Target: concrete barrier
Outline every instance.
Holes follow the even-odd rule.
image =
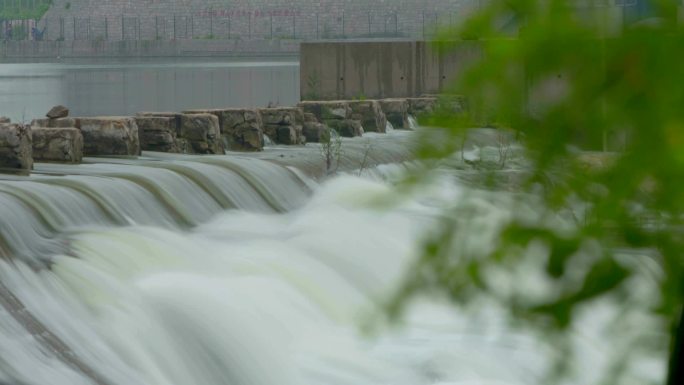
[[[103,116],[99,117],[67,117],[68,112],[60,113],[62,117],[34,119],[31,126],[0,122],[0,168],[32,169],[33,161],[79,163],[83,156],[138,156],[142,150],[191,154],[224,154],[224,147],[237,151],[259,151],[263,149],[265,130],[277,144],[300,145],[309,142],[320,142],[331,129],[346,137],[362,136],[364,132],[362,121],[370,131],[385,132],[386,121],[390,119],[397,128],[408,128],[407,112],[412,104],[415,110],[429,110],[436,98],[425,97],[412,100],[403,99],[367,100],[307,101],[299,103],[297,107],[249,109],[238,108],[189,110],[182,112],[140,112],[134,117]]]
[[[416,98],[407,98],[408,106],[408,112],[409,114],[417,117],[418,116],[424,115],[432,113],[436,109],[438,100],[436,97],[420,97]]]
[[[303,134],[303,127],[304,119],[303,112],[300,108],[292,107],[282,107],[280,108],[266,108],[258,110],[262,117],[263,127],[264,134],[276,143],[280,144],[291,145],[304,144],[306,140]]]
[[[171,113],[167,115],[157,116],[145,115],[149,113],[140,113],[135,118],[139,130],[141,149],[144,151],[152,151],[172,153],[185,153],[189,152],[187,140],[178,137],[179,125],[177,114]]]
[[[224,150],[218,117],[212,114],[206,113],[199,113],[195,114],[184,114],[180,115],[180,137],[187,141],[193,153],[200,154],[224,154]]]
[[[189,114],[206,113],[215,115],[218,119],[221,133],[225,148],[229,150],[240,151],[261,151],[264,145],[263,130],[263,121],[258,109],[251,109],[230,108],[226,109],[210,109],[188,110],[183,112]]]
[[[408,117],[409,102],[405,99],[394,98],[396,99],[385,99],[378,101],[387,119],[396,129],[411,129]]]
[[[33,168],[32,147],[32,136],[31,127],[28,125],[6,123],[0,125],[0,168],[6,168],[22,170],[30,170]]]
[[[133,117],[118,117],[109,116],[101,117],[76,118],[76,125],[81,131],[84,141],[84,156],[102,156],[107,155],[130,156],[135,156],[140,155],[141,150],[140,145],[138,127]]]
[[[43,162],[80,163],[83,157],[84,145],[83,135],[80,130],[74,127],[44,127],[32,126],[32,155],[34,161]]]
[[[53,119],[47,118],[35,119],[31,122],[31,126],[35,127],[54,128],[63,128],[76,127],[76,121],[74,118],[64,117],[62,118],[57,118]]]
[[[187,113],[167,112],[141,112],[137,114],[136,119],[141,125],[141,142],[143,150],[154,151],[193,154],[224,154],[224,149],[218,117],[207,110],[199,110]]]
[[[352,110],[349,105],[348,101],[342,100],[334,101],[303,101],[297,105],[306,113],[312,114],[321,123],[336,131],[342,136],[348,137],[363,136],[363,129],[359,120],[352,119]]]
[[[479,42],[463,44],[447,52],[432,46],[430,42],[420,41],[372,41],[368,42],[348,41],[336,42],[306,42],[301,44],[300,61],[300,90],[302,100],[337,100],[364,97],[370,99],[418,97],[424,94],[437,94],[445,90],[448,85],[457,80],[465,66],[482,56],[482,50]]]
[[[375,132],[384,133],[386,132],[387,120],[385,115],[378,101],[374,100],[365,100],[363,101],[349,101],[348,103],[352,112],[352,119],[360,121],[363,128],[364,132]]]

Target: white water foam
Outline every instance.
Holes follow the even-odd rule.
[[[414,116],[410,115],[408,117],[409,124],[409,128],[412,130],[416,130],[419,129],[420,126],[417,120]]]
[[[306,206],[281,215],[230,210],[189,232],[151,227],[134,227],[80,231],[71,236],[69,248],[75,256],[55,256],[52,270],[35,271],[18,262],[0,262],[0,278],[26,305],[29,310],[74,350],[75,354],[113,384],[349,385],[392,384],[475,384],[520,385],[541,384],[554,350],[532,333],[517,332],[508,327],[506,319],[494,305],[473,313],[452,307],[438,298],[421,298],[410,307],[401,328],[380,328],[377,333],[365,337],[358,326],[378,316],[380,303],[395,291],[421,250],[420,240],[449,203],[469,198],[483,214],[470,235],[473,247],[488,247],[492,227],[509,217],[514,207],[471,196],[447,182],[429,186],[405,197],[388,184],[344,175],[320,186]],[[73,384],[88,382],[43,351],[11,319],[0,313],[0,376],[26,384]],[[575,338],[582,351],[574,383],[598,384],[611,352],[594,317]],[[660,377],[662,370],[655,365],[627,384]]]
[[[395,130],[394,127],[390,121],[386,121],[386,132],[393,132]]]

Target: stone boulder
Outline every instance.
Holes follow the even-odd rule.
[[[147,115],[135,117],[136,123],[138,127],[140,138],[141,149],[145,151],[153,151],[173,153],[189,153],[188,141],[178,136],[180,121],[176,116],[157,116]]]
[[[362,101],[349,101],[348,104],[352,112],[351,119],[360,121],[363,128],[364,132],[373,132],[386,133],[387,119],[377,100],[364,100]]]
[[[288,145],[302,145],[306,143],[306,138],[303,134],[303,126],[299,125],[290,125],[286,126],[278,126],[276,137],[275,139],[276,143]]]
[[[351,137],[362,136],[364,132],[363,128],[360,121],[356,120],[346,119],[348,120],[334,120],[328,121],[328,127],[331,129],[336,131],[340,136],[345,137]]]
[[[380,105],[388,121],[392,124],[395,129],[411,129],[408,117],[408,101],[405,99],[384,99],[379,101]]]
[[[307,113],[315,116],[316,120],[321,123],[336,131],[342,136],[350,137],[355,136],[361,136],[363,132],[360,121],[352,118],[352,110],[349,105],[349,101],[305,101],[297,104],[303,111],[306,119]]]
[[[301,125],[306,121],[307,117],[306,117],[304,112],[301,108],[297,107],[294,108],[295,120],[296,124]],[[315,115],[314,117],[314,121],[315,119]]]
[[[298,109],[293,107],[285,108],[265,108],[259,109],[260,115],[261,113],[262,120],[265,125],[293,125],[297,123],[297,115]]]
[[[466,112],[468,108],[467,99],[463,95],[451,94],[443,94],[437,95],[425,94],[416,99],[435,99],[434,110],[441,109],[439,110],[444,110],[450,113],[461,113]],[[412,111],[408,113],[414,114]]]
[[[193,153],[202,154],[224,154],[224,150],[219,123],[218,117],[212,114],[206,113],[201,113],[197,114],[184,114],[180,116],[180,137],[188,141],[189,147]]]
[[[302,109],[304,113],[309,113],[314,115],[321,122],[332,120],[342,120],[351,119],[352,111],[347,101],[303,101],[297,105]]]
[[[305,138],[302,134],[303,129],[301,124],[303,123],[304,117],[302,110],[298,108],[291,107],[289,108],[265,108],[259,110],[264,125],[263,128],[264,134],[268,136],[271,140],[278,144],[295,145],[305,143]]]
[[[224,145],[226,149],[237,151],[261,151],[264,145],[263,128],[263,123],[260,112],[255,109],[249,109],[231,108],[229,109],[189,110],[184,113],[208,113],[217,116],[219,120],[220,129]]]
[[[6,168],[24,170],[29,170],[33,168],[32,145],[32,134],[31,127],[27,125],[15,124],[0,124],[0,168]]]
[[[52,119],[48,118],[34,119],[31,123],[31,127],[56,128],[72,128],[76,127],[76,119],[72,118],[65,117],[63,118],[56,118]]]
[[[103,156],[107,155],[130,156],[136,156],[141,153],[138,128],[134,117],[91,117],[89,118],[76,118],[76,124],[83,134],[85,156]]]
[[[303,124],[302,134],[307,142],[320,142],[323,135],[329,131],[329,128],[323,124],[316,121],[305,121]]]
[[[36,161],[74,163],[80,163],[83,157],[84,143],[83,136],[80,130],[73,127],[65,128],[43,127],[33,126],[32,130],[33,146],[32,144],[33,158]]]
[[[413,116],[418,117],[430,114],[434,112],[437,106],[438,100],[436,97],[418,97],[416,98],[407,98],[408,104],[408,113]]]
[[[318,120],[314,114],[313,113],[309,113],[303,112],[302,114],[303,118],[303,122],[318,122]]]
[[[68,108],[61,105],[57,105],[50,109],[46,115],[47,118],[54,119],[67,117],[69,114],[69,110]]]
[[[138,117],[168,117],[177,119],[179,121],[182,114],[182,113],[177,112],[165,111],[142,111],[144,112],[139,112],[135,115]]]

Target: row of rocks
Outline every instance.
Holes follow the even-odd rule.
[[[55,107],[46,114],[46,118],[33,120],[30,125],[14,124],[7,118],[0,117],[0,167],[8,168],[31,169],[33,161],[50,162],[79,163],[83,156],[138,156],[142,150],[190,154],[223,154],[225,150],[246,151],[259,151],[263,149],[265,134],[275,143],[287,145],[299,145],[309,142],[319,142],[331,128],[346,137],[362,136],[366,132],[385,133],[388,121],[396,129],[410,129],[409,115],[419,115],[430,112],[436,107],[437,97],[423,97],[421,98],[341,101],[308,101],[299,103],[296,107],[245,109],[238,108],[189,110],[181,112],[142,112],[133,117],[99,117],[73,118],[68,116],[69,110],[62,106]]]
[[[229,109],[216,109],[194,110],[183,111],[183,114],[200,115],[208,115],[216,118],[218,134],[225,149],[247,151],[257,151],[263,148],[264,143],[263,132],[263,124],[262,117],[258,110],[254,109],[240,109],[233,108]]]
[[[141,146],[143,150],[177,153],[198,154],[221,154],[225,151],[221,137],[218,118],[212,114],[202,113],[194,113],[190,114],[166,112],[144,112],[138,114],[134,119],[139,131]]]
[[[73,163],[79,163],[83,156],[112,155],[119,156],[135,156],[140,154],[141,150],[138,129],[135,119],[130,117],[103,117],[71,118],[63,116],[55,118],[36,119],[29,125],[32,135],[33,158],[37,161]]]
[[[11,123],[8,121],[0,124],[0,167],[15,169],[31,169],[33,165],[32,148],[32,135],[30,127],[24,125]]]

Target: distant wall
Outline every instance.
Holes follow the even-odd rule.
[[[431,47],[429,42],[417,41],[386,41],[384,42],[333,42],[302,43],[300,51],[300,88],[302,100],[313,100],[317,99],[332,100],[336,99],[409,97],[439,93],[447,85],[453,82],[469,61],[480,57],[481,49],[477,43],[462,45],[445,53]]]
[[[52,6],[39,23],[39,29],[45,32],[42,40],[159,40],[216,38],[220,39],[237,38],[249,40],[255,38],[320,39],[385,37],[389,36],[415,39],[430,36],[437,25],[451,25],[476,10],[478,3],[449,0],[384,0],[380,1],[358,0],[112,0],[53,0]]]
[[[51,58],[129,57],[187,57],[210,56],[259,56],[276,55],[293,56],[297,54],[299,49],[299,42],[283,40],[175,40],[143,41],[132,40],[116,41],[95,41],[91,40],[61,41],[0,41],[0,59]]]

